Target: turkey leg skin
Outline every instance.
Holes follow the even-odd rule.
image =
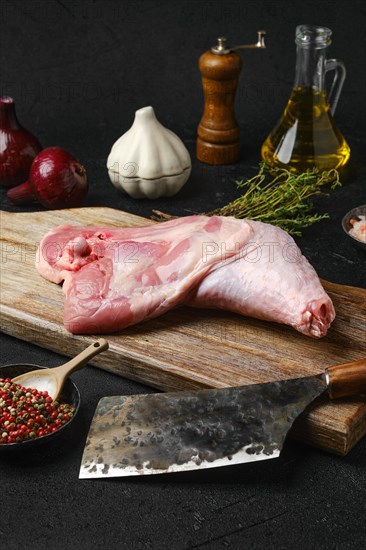
[[[289,325],[304,334],[317,338],[324,336],[335,317],[334,307],[329,297],[324,290],[314,269],[303,255],[290,235],[278,227],[263,223],[246,220],[251,229],[251,239],[241,250],[234,260],[209,273],[198,286],[188,305],[196,307],[217,308],[228,310],[250,317]]]

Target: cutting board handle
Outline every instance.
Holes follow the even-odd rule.
[[[331,399],[336,399],[341,397],[345,397],[359,395],[366,392],[366,357],[352,362],[327,368],[325,372],[328,386],[329,395]]]

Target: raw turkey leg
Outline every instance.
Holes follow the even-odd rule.
[[[35,265],[42,276],[56,284],[64,281],[63,290],[66,296],[64,316],[65,328],[74,333],[107,333],[121,330],[128,326],[160,315],[172,308],[184,304],[196,307],[211,307],[227,309],[249,316],[291,325],[300,332],[315,337],[324,336],[335,315],[332,303],[322,287],[315,271],[303,256],[291,237],[279,228],[258,222],[220,217],[192,216],[141,228],[119,228],[61,226],[47,234],[40,244]]]

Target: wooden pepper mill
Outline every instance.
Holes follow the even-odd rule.
[[[227,47],[225,37],[218,38],[218,43],[208,51],[202,54],[199,60],[199,68],[202,75],[202,83],[204,94],[204,112],[198,128],[197,149],[196,153],[199,160],[208,164],[219,165],[236,163],[240,158],[239,128],[235,118],[234,103],[238,80],[242,64],[241,57],[234,51],[240,49],[252,49],[265,48],[264,37],[266,31],[258,31],[258,40],[256,44]]]

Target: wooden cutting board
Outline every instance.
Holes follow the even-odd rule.
[[[366,356],[366,319],[365,290],[324,282],[324,286],[334,302],[337,318],[327,336],[319,341],[300,334],[288,327],[245,318],[235,314],[220,311],[179,308],[158,318],[109,336],[110,349],[92,361],[95,366],[163,390],[173,390],[231,386],[317,374],[328,366]],[[64,329],[62,324],[64,297],[61,287],[41,279],[34,266],[39,241],[46,232],[63,223],[86,225],[135,226],[151,224],[149,220],[124,212],[102,207],[44,212],[26,213],[1,212],[1,331],[69,356],[75,355],[94,340],[94,336],[73,336]],[[302,415],[291,432],[294,437],[329,451],[345,455],[366,432],[366,395],[355,398],[329,403],[326,397],[319,399],[310,410]]]

